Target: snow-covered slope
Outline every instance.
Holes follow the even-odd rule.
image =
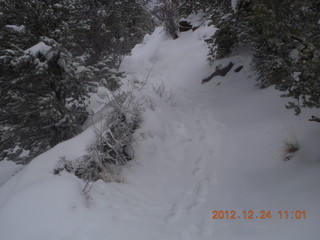
[[[214,28],[203,26],[193,32],[182,33],[176,41],[168,38],[162,28],[157,28],[151,36],[146,36],[143,43],[133,48],[132,55],[123,60],[122,69],[127,72],[125,87],[147,81],[137,95],[148,99],[149,106],[144,113],[142,126],[136,133],[135,158],[123,170],[123,183],[105,183],[101,181],[94,183],[89,193],[83,194],[82,190],[85,184],[74,176],[64,173],[60,176],[53,175],[52,171],[60,157],[73,159],[83,155],[87,146],[93,141],[94,133],[90,128],[75,138],[60,144],[50,151],[39,156],[26,167],[0,187],[0,238],[7,240],[65,240],[98,240],[102,239],[123,240],[128,239],[151,240],[206,240],[295,239],[318,239],[320,214],[320,153],[318,145],[320,138],[319,126],[306,120],[310,115],[320,113],[315,111],[305,111],[299,118],[284,108],[287,99],[281,99],[278,92],[272,89],[256,89],[255,76],[250,70],[251,56],[245,48],[227,59],[217,61],[211,67],[206,60],[207,48],[203,40],[214,32]],[[235,67],[224,77],[217,77],[205,84],[201,84],[201,79],[211,74],[217,65],[224,65],[234,61]],[[301,149],[288,161],[283,161],[284,156],[283,147],[285,141],[293,141],[296,137]],[[244,210],[254,210],[257,216],[261,210],[272,211],[272,219],[242,219]],[[280,219],[278,211],[307,210],[306,219]],[[212,219],[214,210],[235,210],[241,218],[233,219]],[[167,92],[157,91],[162,82],[166,86]],[[238,74],[232,70],[241,65],[245,66]],[[165,99],[173,94],[175,98]]]
[[[10,177],[14,175],[22,169],[23,169],[23,165],[18,165],[13,162],[4,160],[0,162],[0,186],[4,184]]]

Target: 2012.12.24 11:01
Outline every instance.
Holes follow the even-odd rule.
[[[212,219],[242,219],[246,220],[259,219],[290,219],[295,220],[306,219],[307,215],[306,210],[294,210],[296,211],[281,210],[277,211],[265,210],[256,211],[252,210],[239,211],[233,210],[216,210],[212,211]]]

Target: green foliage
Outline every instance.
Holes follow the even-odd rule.
[[[51,46],[45,45],[43,42],[35,46],[44,47],[47,49],[36,52],[16,52],[11,61],[0,61],[2,67],[0,81],[0,125],[6,127],[1,130],[1,145],[0,150],[2,157],[10,157],[10,153],[19,148],[29,152],[29,156],[34,156],[46,150],[60,142],[69,138],[78,133],[80,124],[86,119],[87,113],[84,102],[86,95],[86,89],[82,78],[76,75],[70,59],[70,55],[67,51],[57,44]]]
[[[210,44],[210,49],[209,58],[213,61],[215,57],[216,58],[222,58],[226,56],[230,53],[231,53],[232,48],[236,45],[237,41],[237,35],[235,30],[232,24],[228,25],[228,26],[221,28],[218,29],[215,35],[215,37],[207,40],[207,43]]]
[[[231,11],[231,4],[230,0],[213,0],[201,0],[197,1],[187,0],[155,0],[155,6],[152,11],[158,22],[163,24],[167,32],[171,37],[175,39],[178,37],[177,33],[178,31],[179,21],[181,17],[187,17],[192,13],[196,13],[200,11],[204,12],[211,15],[216,17],[213,19],[219,19],[226,13]]]
[[[279,90],[284,92],[283,96],[292,97],[297,101],[289,103],[287,107],[295,109],[297,114],[301,111],[300,107],[320,107],[320,100],[319,96],[320,92],[319,63],[320,49],[320,25],[318,22],[320,18],[320,3],[315,0],[300,1],[296,0],[273,1],[267,0],[243,0],[240,1],[236,12],[232,12],[228,15],[223,17],[217,25],[218,30],[214,36],[208,40],[211,50],[209,55],[211,60],[224,57],[231,53],[234,48],[244,45],[250,45],[254,53],[254,69],[258,72],[259,76],[258,80],[261,87],[267,87],[273,85]]]
[[[220,18],[231,11],[231,1],[227,0],[201,0],[197,1],[189,0],[180,0],[179,3],[179,11],[181,16],[186,17],[192,13],[196,13],[199,11],[201,11],[211,15],[212,19],[212,20],[214,20],[215,25]]]
[[[43,1],[37,0],[26,1],[14,0],[2,0],[0,4],[0,137],[0,160],[7,158],[18,160],[18,156],[23,157],[22,161],[30,159],[60,142],[73,136],[79,132],[79,127],[87,116],[87,111],[85,101],[89,91],[97,85],[104,85],[113,91],[120,87],[120,78],[124,75],[117,70],[125,54],[129,53],[132,47],[141,40],[146,33],[151,31],[154,26],[149,13],[139,0],[94,0],[47,0]]]
[[[179,6],[179,11],[181,16],[186,17],[192,13],[196,13],[199,11],[207,11],[207,10],[212,8],[213,5],[211,0],[202,0],[198,1],[188,0],[181,0]]]
[[[93,65],[108,56],[113,68],[118,68],[124,55],[129,53],[134,45],[142,40],[145,34],[151,32],[154,27],[150,14],[137,0],[118,0],[102,1],[80,0],[75,6],[70,16],[72,20],[72,31],[74,34],[69,38],[69,42],[73,45],[72,53],[77,56],[86,55],[88,64]]]

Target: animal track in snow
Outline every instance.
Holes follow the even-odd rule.
[[[204,165],[204,161],[201,155],[197,158],[197,159],[195,163],[195,167],[192,172],[193,175],[195,176],[199,175],[199,173],[203,170],[204,166],[202,165]]]
[[[209,181],[209,177],[206,177],[204,181],[197,184],[196,191],[195,191],[197,196],[202,199],[207,195],[208,191]]]
[[[171,206],[170,211],[168,215],[165,219],[166,222],[171,224],[172,223],[176,222],[179,217],[183,214],[184,210],[182,206],[180,205],[177,204],[179,203],[175,203]]]

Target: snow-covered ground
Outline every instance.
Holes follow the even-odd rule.
[[[13,176],[22,169],[23,169],[24,166],[22,165],[18,165],[11,161],[2,160],[4,161],[0,161],[0,186],[4,184],[9,178]]]
[[[78,136],[57,146],[33,160],[30,164],[0,187],[0,239],[9,240],[103,240],[107,239],[116,240],[134,239],[145,240],[250,240],[319,239],[320,229],[320,152],[319,148],[320,126],[307,120],[310,115],[320,115],[318,110],[306,110],[298,117],[283,107],[288,100],[279,97],[280,93],[270,88],[262,90],[255,87],[255,75],[250,69],[251,56],[246,49],[240,50],[228,59],[218,60],[211,67],[206,60],[208,50],[203,40],[214,32],[214,28],[203,26],[193,32],[181,33],[177,40],[169,39],[162,28],[157,28],[151,36],[146,36],[143,43],[134,48],[131,56],[126,57],[121,68],[128,73],[124,87],[147,81],[137,95],[148,99],[148,107],[143,116],[143,123],[135,134],[137,140],[134,144],[135,158],[122,171],[123,183],[113,183],[95,182],[88,194],[83,194],[84,182],[71,174],[64,173],[59,176],[53,175],[53,170],[60,158],[74,159],[85,154],[86,147],[94,141],[94,131],[90,127]],[[201,84],[201,80],[211,74],[217,65],[227,65],[231,60],[236,66],[224,77],[215,77],[209,83]],[[297,139],[300,149],[289,161],[284,161],[284,142]],[[272,211],[272,219],[242,219],[244,210],[254,210],[257,217],[261,210]],[[214,210],[237,211],[239,219],[212,219]],[[306,219],[292,219],[295,210],[306,210]],[[289,219],[281,219],[277,211],[288,211]],[[156,91],[162,82],[168,92]],[[245,67],[238,73],[232,71],[241,64]]]

